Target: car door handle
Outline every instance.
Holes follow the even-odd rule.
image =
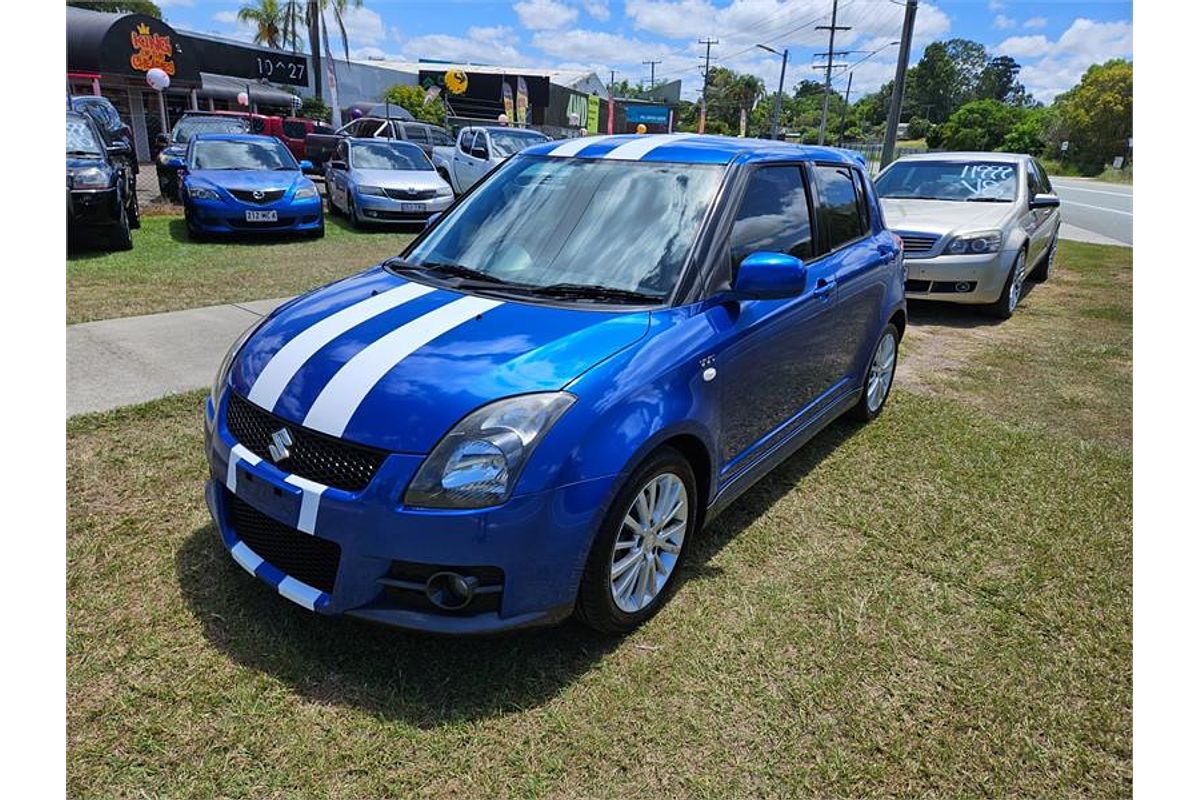
[[[814,291],[814,296],[827,299],[831,296],[837,284],[836,280],[829,280],[822,278],[817,281]]]

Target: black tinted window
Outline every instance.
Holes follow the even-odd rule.
[[[731,256],[733,269],[749,254],[756,251],[782,252],[802,259],[813,257],[813,242],[807,197],[800,168],[796,166],[762,167],[754,171],[742,200],[731,236]]]
[[[822,221],[827,239],[828,249],[832,250],[847,242],[862,236],[866,231],[859,205],[859,196],[854,179],[853,170],[848,167],[816,166],[814,172],[819,190],[818,216]]]
[[[304,122],[295,120],[283,120],[282,127],[283,134],[287,137],[301,139],[307,135],[307,129]]]
[[[440,129],[430,129],[429,133],[430,133],[432,144],[436,146],[449,146],[454,144],[454,140],[446,133]]]
[[[408,124],[404,126],[406,138],[410,141],[420,144],[427,144],[429,140],[427,130],[424,126],[413,124]]]

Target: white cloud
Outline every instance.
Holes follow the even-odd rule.
[[[993,27],[1000,29],[1010,29],[1016,25],[1016,21],[1013,19],[1003,14],[998,14],[993,21]]]
[[[1132,25],[1130,21],[1100,22],[1078,17],[1056,42],[1043,35],[1013,36],[993,48],[993,53],[1010,55],[1018,59],[1037,59],[1031,63],[1024,63],[1020,78],[1033,97],[1050,103],[1055,96],[1073,87],[1089,66],[1115,58],[1132,56]]]
[[[988,5],[988,10],[993,13],[1001,12],[1005,7],[1005,3],[1001,0],[989,0]]]
[[[512,45],[519,39],[513,28],[504,26],[483,27],[473,26],[467,29],[465,37],[445,34],[431,34],[413,38],[404,42],[403,49],[407,59],[427,58],[465,63],[483,63],[528,65],[531,60]]]
[[[341,14],[349,46],[353,48],[377,45],[386,40],[388,31],[380,15],[369,8],[348,6]],[[331,50],[341,45],[341,32],[332,11],[325,11],[325,22],[329,37]]]
[[[551,30],[563,28],[575,21],[578,16],[578,10],[556,0],[523,0],[512,5],[523,27],[533,30]]]
[[[583,6],[587,13],[594,18],[601,21],[607,21],[610,17],[610,11],[608,7],[608,0],[584,0]]]
[[[222,11],[214,14],[212,18],[214,21],[225,24],[238,24],[237,11]]]
[[[1023,23],[1023,27],[1029,29],[1037,29],[1044,28],[1047,24],[1048,20],[1044,17],[1036,16],[1028,19]]]

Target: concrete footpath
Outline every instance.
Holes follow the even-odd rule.
[[[67,415],[101,411],[151,400],[168,395],[208,386],[223,356],[236,337],[256,319],[269,312],[288,298],[272,299],[191,309],[180,311],[67,325]]]

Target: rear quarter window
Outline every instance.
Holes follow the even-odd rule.
[[[827,250],[834,250],[849,242],[864,236],[869,229],[869,223],[865,217],[864,206],[865,201],[856,178],[857,170],[848,166],[821,165],[814,165],[813,172],[817,189],[817,216],[824,232]]]

